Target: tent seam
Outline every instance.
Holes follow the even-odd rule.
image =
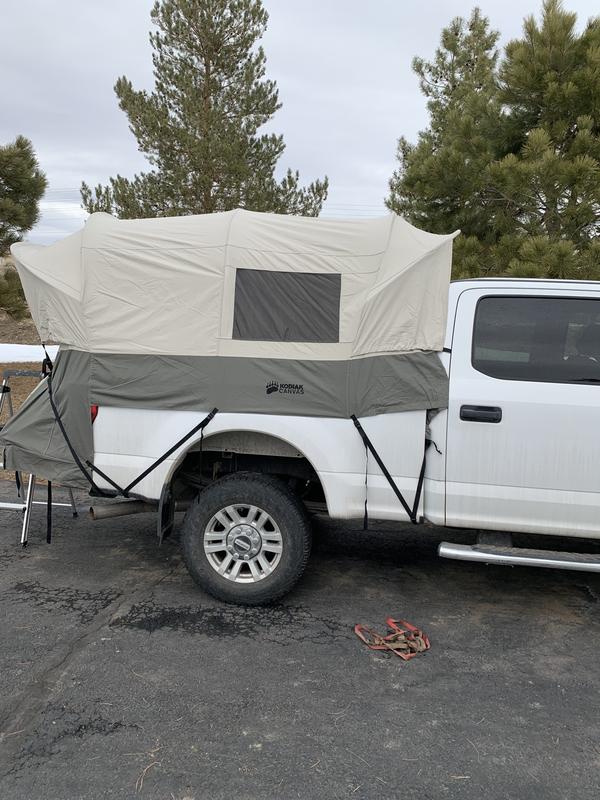
[[[228,268],[228,251],[231,232],[232,227],[240,209],[236,209],[231,212],[231,216],[227,228],[223,250],[223,272],[221,278],[220,317],[219,315],[218,336],[215,338],[217,346],[217,355],[221,356],[221,340],[231,340],[233,334],[233,319],[232,322],[232,329],[229,336],[221,335],[225,308],[225,296],[226,276]],[[235,292],[235,275],[234,277],[234,294]]]

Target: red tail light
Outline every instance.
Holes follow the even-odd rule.
[[[98,409],[99,411],[98,405],[91,405],[90,408],[91,419],[91,423],[93,424],[98,414]]]

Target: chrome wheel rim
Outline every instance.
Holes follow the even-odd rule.
[[[220,575],[226,579],[236,583],[255,583],[269,576],[275,569],[281,559],[283,544],[282,535],[276,523],[268,513],[257,506],[248,504],[232,504],[215,513],[206,526],[203,537],[204,552],[211,567]]]

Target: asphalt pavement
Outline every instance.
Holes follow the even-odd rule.
[[[365,533],[360,523],[317,522],[313,555],[301,584],[281,604],[260,610],[226,606],[196,588],[183,565],[176,535],[158,548],[152,514],[95,522],[56,511],[53,544],[46,545],[44,510],[35,508],[28,549],[19,548],[20,514],[0,511],[0,799],[63,800],[110,798],[181,800],[380,798],[597,800],[600,795],[600,576],[574,572],[483,566],[437,559],[439,540],[470,541],[472,533],[378,523]],[[426,630],[432,650],[409,662],[370,651],[352,633],[359,621],[383,631],[388,616],[402,616]],[[0,495],[7,498],[13,487],[0,482]],[[561,540],[564,549],[586,545]]]

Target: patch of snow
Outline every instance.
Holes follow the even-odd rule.
[[[4,344],[0,342],[0,363],[31,362],[41,362],[44,357],[44,351],[41,345]],[[58,351],[58,346],[47,346],[48,353],[53,360],[56,356]]]

